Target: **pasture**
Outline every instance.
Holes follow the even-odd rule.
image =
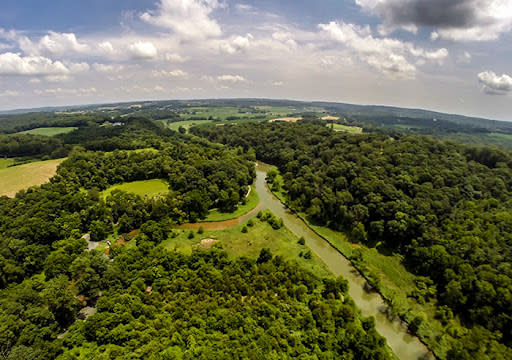
[[[46,183],[49,179],[55,175],[58,165],[66,159],[54,159],[56,160],[38,161],[16,166],[12,166],[7,168],[0,168],[0,196],[14,197],[17,192],[21,190],[26,189],[32,186],[37,186]],[[3,160],[0,164],[5,164],[7,160]]]

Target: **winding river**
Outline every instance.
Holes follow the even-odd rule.
[[[436,359],[424,344],[416,337],[409,334],[406,326],[399,320],[390,320],[383,312],[387,307],[380,294],[373,292],[368,292],[364,289],[366,281],[352,265],[349,260],[340,253],[325,240],[308,227],[300,218],[289,212],[281,202],[270,191],[266,185],[266,173],[264,164],[258,164],[257,169],[256,190],[260,198],[260,207],[269,209],[277,216],[283,219],[285,226],[298,237],[304,236],[307,246],[319,256],[336,276],[341,275],[349,281],[349,295],[355,302],[365,317],[371,316],[375,317],[377,331],[386,339],[388,344],[398,358],[403,360],[432,359]],[[241,216],[240,222],[245,221],[247,216]]]

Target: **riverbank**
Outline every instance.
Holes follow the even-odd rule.
[[[345,256],[337,249],[312,229],[301,219],[289,211],[286,207],[268,188],[265,181],[268,165],[259,163],[257,169],[256,189],[260,197],[263,208],[267,208],[284,221],[284,225],[298,237],[304,237],[309,248],[321,258],[336,276],[341,275],[349,281],[349,295],[355,301],[363,316],[373,316],[376,321],[376,329],[382,336],[386,338],[389,345],[399,359],[433,359],[434,357],[427,347],[416,336],[410,335],[404,322],[390,317],[384,312],[388,305],[378,292],[367,292],[367,281]]]
[[[370,289],[378,292],[387,304],[386,315],[395,317],[407,324],[414,324],[414,332],[423,343],[439,358],[446,358],[446,354],[456,340],[450,334],[462,327],[458,318],[447,320],[443,323],[435,316],[440,312],[435,300],[425,301],[419,294],[418,287],[426,287],[424,278],[415,275],[409,272],[402,263],[402,256],[395,254],[383,254],[375,248],[369,248],[363,245],[352,243],[344,233],[335,231],[323,226],[317,226],[309,222],[305,214],[291,210],[318,235],[330,244],[352,263],[354,267],[367,281]],[[284,190],[271,191],[285,206],[289,206]],[[282,184],[282,178],[279,173],[275,179]],[[265,164],[266,171],[276,167]],[[419,301],[414,297],[419,297]]]

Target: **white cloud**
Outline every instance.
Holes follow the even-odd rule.
[[[250,33],[245,36],[237,36],[230,40],[226,40],[221,42],[219,47],[222,52],[229,54],[233,54],[246,51],[251,45],[251,41],[254,37]]]
[[[466,63],[464,64],[470,63],[472,59],[472,55],[469,52],[465,51],[463,53],[458,56],[457,61],[459,63]]]
[[[117,73],[123,70],[125,66],[114,64],[108,64],[94,63],[92,66],[95,71],[105,73]]]
[[[45,80],[51,83],[58,83],[67,82],[73,79],[71,77],[67,75],[49,75],[44,77]]]
[[[186,61],[186,58],[185,58],[178,54],[172,53],[166,53],[164,56],[165,61],[169,62],[182,63]]]
[[[512,79],[511,75],[503,74],[500,76],[495,73],[491,71],[485,71],[478,74],[478,78],[479,82],[483,85],[483,90],[486,94],[493,95],[504,95],[508,93],[512,92]]]
[[[448,50],[444,48],[431,51],[416,47],[410,43],[391,38],[382,38],[374,37],[369,26],[362,27],[357,25],[344,23],[332,22],[328,24],[319,24],[319,28],[325,32],[329,38],[343,44],[348,48],[355,52],[360,58],[371,66],[388,75],[410,78],[415,78],[416,68],[405,56],[409,56],[437,62],[440,62],[448,56]]]
[[[146,22],[160,27],[170,29],[177,35],[186,39],[202,39],[221,36],[222,32],[220,26],[215,19],[210,18],[210,13],[221,5],[217,0],[160,0],[157,9],[152,11],[148,11],[140,15],[141,19]]]
[[[0,75],[59,75],[68,74],[70,71],[61,61],[53,61],[45,57],[39,56],[28,56],[24,57],[17,54],[8,52],[6,53],[0,54]]]
[[[152,42],[146,42],[140,41],[129,45],[128,49],[131,55],[134,59],[148,60],[157,58],[158,52],[156,48]]]
[[[34,90],[34,93],[38,95],[55,96],[63,96],[67,95],[78,96],[88,96],[93,95],[97,93],[97,89],[93,87],[89,88],[71,88],[67,89],[59,88],[54,88],[39,90],[41,89]]]
[[[85,63],[86,62],[83,62],[79,63],[69,63],[68,65],[68,69],[69,69],[71,73],[80,73],[87,72],[90,68],[89,64]]]
[[[153,77],[158,78],[184,78],[188,77],[188,73],[184,71],[179,69],[177,69],[170,71],[163,70],[157,71],[159,70],[153,70],[152,75]]]
[[[17,91],[9,90],[5,90],[0,92],[0,97],[16,97],[20,95],[21,94]]]
[[[223,75],[217,76],[217,80],[222,82],[237,83],[245,82],[247,81],[243,76],[239,75],[233,75],[225,74],[227,75]]]
[[[99,53],[105,55],[111,55],[115,53],[115,51],[113,46],[109,41],[105,41],[100,43],[99,43],[97,47],[98,47]]]
[[[39,41],[35,43],[28,38],[23,36],[18,37],[19,45],[23,52],[30,55],[56,55],[60,56],[64,55],[83,54],[90,52],[90,48],[89,45],[79,42],[74,33],[61,33],[50,31],[47,35],[43,36]]]
[[[380,17],[384,21],[380,28],[387,33],[399,28],[416,33],[418,27],[436,28],[431,34],[432,41],[440,38],[455,41],[482,41],[495,40],[502,34],[512,30],[512,0],[460,0],[454,1],[438,0],[356,0],[354,1],[365,10]]]
[[[288,32],[284,31],[277,31],[272,34],[272,38],[277,41],[287,46],[288,48],[293,49],[297,48],[297,43],[293,38],[292,34]]]

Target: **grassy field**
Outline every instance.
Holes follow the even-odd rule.
[[[202,221],[214,222],[215,221],[223,221],[227,220],[234,219],[247,213],[256,207],[259,203],[259,197],[253,186],[251,186],[251,191],[247,199],[245,204],[239,206],[234,212],[230,213],[225,213],[218,210],[211,210],[207,217]]]
[[[336,131],[340,131],[352,133],[362,133],[362,128],[360,127],[350,126],[339,124],[333,124],[333,129]],[[331,128],[331,124],[327,124],[326,126]]]
[[[167,125],[167,120],[159,120],[163,125],[168,127],[170,129],[176,131],[178,131],[179,127],[181,126],[185,128],[187,130],[191,127],[196,125],[203,124],[211,123],[213,121],[211,120],[187,120],[176,122],[169,123],[169,125]]]
[[[55,136],[55,135],[68,133],[79,128],[76,127],[44,127],[40,128],[37,128],[20,132],[16,134],[29,134],[36,135],[51,136]]]
[[[306,259],[300,256],[301,253],[305,253],[310,250],[306,246],[298,244],[298,238],[293,235],[289,230],[284,227],[278,230],[274,230],[267,222],[262,222],[255,217],[253,218],[254,226],[251,227],[247,226],[248,232],[243,234],[241,230],[244,224],[228,229],[211,231],[205,230],[203,234],[194,233],[194,238],[190,239],[188,237],[190,230],[174,230],[178,234],[176,237],[167,239],[162,243],[166,248],[173,249],[186,254],[190,254],[194,248],[199,247],[202,239],[214,239],[218,241],[212,246],[220,246],[233,258],[241,256],[245,256],[257,258],[262,248],[269,248],[274,255],[279,255],[288,260],[295,260],[303,267],[319,276],[333,276],[323,262],[312,252],[312,259]]]
[[[0,196],[6,195],[4,196],[13,197],[19,191],[34,186],[40,185],[47,182],[56,172],[57,167],[64,159],[54,159],[56,160],[41,161],[5,168],[0,168]],[[1,161],[5,164],[5,160]]]
[[[157,195],[167,193],[169,190],[169,186],[167,182],[161,179],[154,179],[150,180],[145,180],[130,182],[114,185],[108,188],[101,193],[102,198],[106,198],[113,190],[121,190],[127,192],[136,194],[142,197],[142,198],[146,197],[150,198]]]
[[[10,158],[6,158],[4,159],[0,159],[0,169],[4,169],[14,164],[15,163],[15,159]]]

